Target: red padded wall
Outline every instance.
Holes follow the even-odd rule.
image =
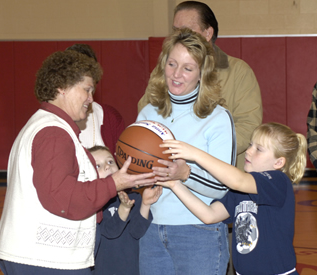
[[[306,135],[306,119],[311,99],[311,92],[314,84],[317,80],[315,76],[317,64],[317,37],[294,37],[290,38],[282,37],[264,37],[262,38],[218,38],[216,43],[223,51],[232,56],[242,59],[248,63],[253,70],[258,80],[261,91],[263,107],[263,122],[275,121],[288,125],[295,131]],[[158,55],[159,55],[164,38],[149,38],[149,57],[151,70],[155,67]],[[313,166],[308,158],[307,166],[312,168]]]
[[[241,38],[218,38],[216,41],[216,45],[221,48],[221,50],[225,52],[225,53],[234,57],[241,58]]]
[[[58,50],[64,50],[68,47],[76,43],[85,43],[90,45],[94,50],[97,56],[98,61],[101,63],[104,73],[101,81],[97,86],[94,100],[99,103],[108,104],[113,106],[120,112],[124,119],[126,126],[134,122],[137,115],[137,103],[138,101],[144,93],[149,76],[148,41],[144,40],[130,41],[132,40],[123,40],[121,41],[68,41],[58,42]]]
[[[286,47],[285,42],[285,38],[242,38],[242,53],[241,58],[248,63],[253,70],[257,78],[261,91],[263,110],[263,122],[268,122],[273,121],[287,124],[286,103],[287,96],[286,93],[286,68],[285,51]]]
[[[294,131],[299,132],[306,135],[307,126],[306,121],[308,112],[312,98],[312,93],[313,87],[317,80],[317,37],[289,37],[287,40],[286,58],[287,58],[287,75],[286,79],[287,89],[287,115],[288,125],[291,126]],[[308,161],[307,167],[312,168],[314,167],[307,156]]]
[[[36,73],[39,68],[46,57],[57,50],[57,42],[14,42],[14,57],[15,79],[14,91],[15,99],[14,105],[16,110],[15,115],[16,116],[15,123],[15,132],[16,136],[18,133],[32,115],[38,108],[40,104],[35,97],[34,92],[34,86],[36,78]]]
[[[148,59],[148,45],[147,41],[103,41],[101,51],[102,52],[101,61],[104,70],[104,74],[99,93],[101,94],[101,102],[112,105],[120,112],[124,119],[127,126],[135,121],[137,116],[137,103],[144,93],[147,84],[149,72]]]
[[[39,106],[33,92],[36,72],[45,58],[56,50],[64,50],[69,46],[75,43],[86,43],[91,45],[95,51],[104,71],[103,79],[98,85],[94,98],[96,102],[111,104],[121,113],[127,126],[136,120],[137,112],[137,102],[144,93],[150,73],[156,64],[164,38],[152,38],[148,40],[120,41],[74,41],[0,42],[0,81],[1,85],[0,102],[0,131],[1,135],[0,152],[0,170],[6,170],[9,152],[16,135]],[[313,85],[316,81],[317,53],[316,49],[317,37],[265,37],[261,38],[218,38],[217,43],[222,50],[231,55],[243,59],[251,66],[255,73],[261,88],[264,112],[264,122],[275,121],[287,124],[293,129],[306,135],[306,117],[310,104]],[[312,167],[310,162],[307,167]]]
[[[287,72],[286,76],[287,92],[287,116],[288,124],[291,125],[294,131],[306,134],[306,120],[312,97],[313,86],[314,86],[317,80],[317,37],[291,37],[286,39],[287,43],[286,55],[287,63]]]
[[[149,69],[151,73],[153,69],[154,69],[157,63],[159,55],[162,50],[162,45],[164,41],[164,37],[150,37],[148,41],[149,47]]]
[[[7,162],[12,143],[15,137],[14,124],[15,126],[15,108],[14,99],[15,101],[14,86],[15,81],[14,72],[14,57],[13,42],[0,42],[0,77],[1,81],[0,98],[0,134],[1,138],[0,147],[0,170],[7,170]]]
[[[2,135],[0,146],[0,170],[6,170],[9,153],[14,140],[21,129],[32,115],[38,109],[39,104],[34,95],[34,86],[36,73],[45,58],[57,50],[64,50],[75,43],[85,43],[92,46],[104,70],[103,78],[97,87],[94,100],[101,103],[106,103],[111,105],[118,109],[125,121],[126,125],[133,123],[137,115],[137,103],[139,99],[144,93],[149,74],[148,59],[148,42],[139,40],[137,41],[49,41],[45,42],[41,41],[27,42],[0,42],[0,81],[2,89],[0,95],[0,130]]]

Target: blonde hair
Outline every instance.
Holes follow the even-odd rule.
[[[107,146],[96,145],[92,147],[87,149],[90,153],[95,152],[100,150],[109,152],[111,154],[112,156],[112,154],[110,150]]]
[[[159,57],[157,65],[151,74],[149,82],[146,90],[147,98],[147,102],[156,107],[158,107],[158,113],[165,118],[171,114],[172,108],[165,77],[165,66],[170,53],[177,43],[185,47],[194,60],[196,61],[200,69],[201,76],[198,96],[194,105],[194,113],[200,118],[204,118],[211,114],[214,109],[217,105],[224,105],[225,101],[221,96],[220,90],[215,69],[215,53],[212,47],[203,36],[189,29],[185,28],[175,30],[170,36],[165,39],[162,47],[162,51]]]
[[[303,177],[306,165],[306,158],[307,142],[305,136],[301,134],[293,132],[288,126],[281,124],[272,122],[270,123],[263,124],[256,128],[253,134],[251,139],[252,141],[256,140],[260,142],[264,146],[272,149],[276,158],[284,157],[286,161],[284,166],[280,170],[286,174],[290,179],[294,183],[298,183]]]

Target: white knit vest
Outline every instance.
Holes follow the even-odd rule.
[[[31,165],[31,152],[33,140],[36,134],[42,129],[48,126],[56,126],[62,128],[67,131],[75,144],[76,152],[76,156],[79,166],[80,172],[77,180],[82,182],[96,179],[97,175],[95,170],[74,132],[68,123],[59,117],[49,112],[42,110],[38,110],[30,119],[21,131],[15,141],[11,150],[8,167],[8,183],[3,212],[0,224],[0,258],[6,260],[19,263],[50,268],[63,269],[82,269],[94,265],[94,259],[93,255],[95,240],[96,214],[84,220],[75,221],[60,217],[51,213],[44,209],[38,198],[37,193],[32,181],[33,177],[33,169]]]

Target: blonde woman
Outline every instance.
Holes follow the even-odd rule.
[[[157,65],[152,73],[147,87],[148,103],[139,114],[137,120],[154,120],[166,125],[173,133],[176,139],[187,142],[216,157],[230,164],[235,164],[235,132],[233,122],[229,111],[222,107],[225,102],[221,96],[215,70],[214,51],[212,47],[203,36],[188,29],[182,29],[176,31],[165,40]],[[144,237],[140,241],[140,274],[225,274],[229,257],[227,234],[227,226],[221,222],[213,225],[205,225],[189,211],[170,189],[164,188],[163,193],[156,203],[151,206],[154,219]],[[213,200],[222,198],[229,189],[196,163],[187,163],[183,160],[177,160],[173,162],[168,162],[166,168],[162,168],[156,171],[159,180],[183,180],[193,193],[209,205]]]

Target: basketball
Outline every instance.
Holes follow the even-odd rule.
[[[167,149],[159,147],[159,144],[162,144],[162,140],[174,139],[172,132],[164,125],[155,121],[143,120],[134,123],[130,125],[122,132],[116,145],[116,160],[120,169],[129,156],[131,156],[131,163],[127,172],[130,174],[138,174],[152,172],[152,167],[155,166],[166,167],[156,161],[159,159],[169,160],[168,155],[164,155],[162,152]]]

